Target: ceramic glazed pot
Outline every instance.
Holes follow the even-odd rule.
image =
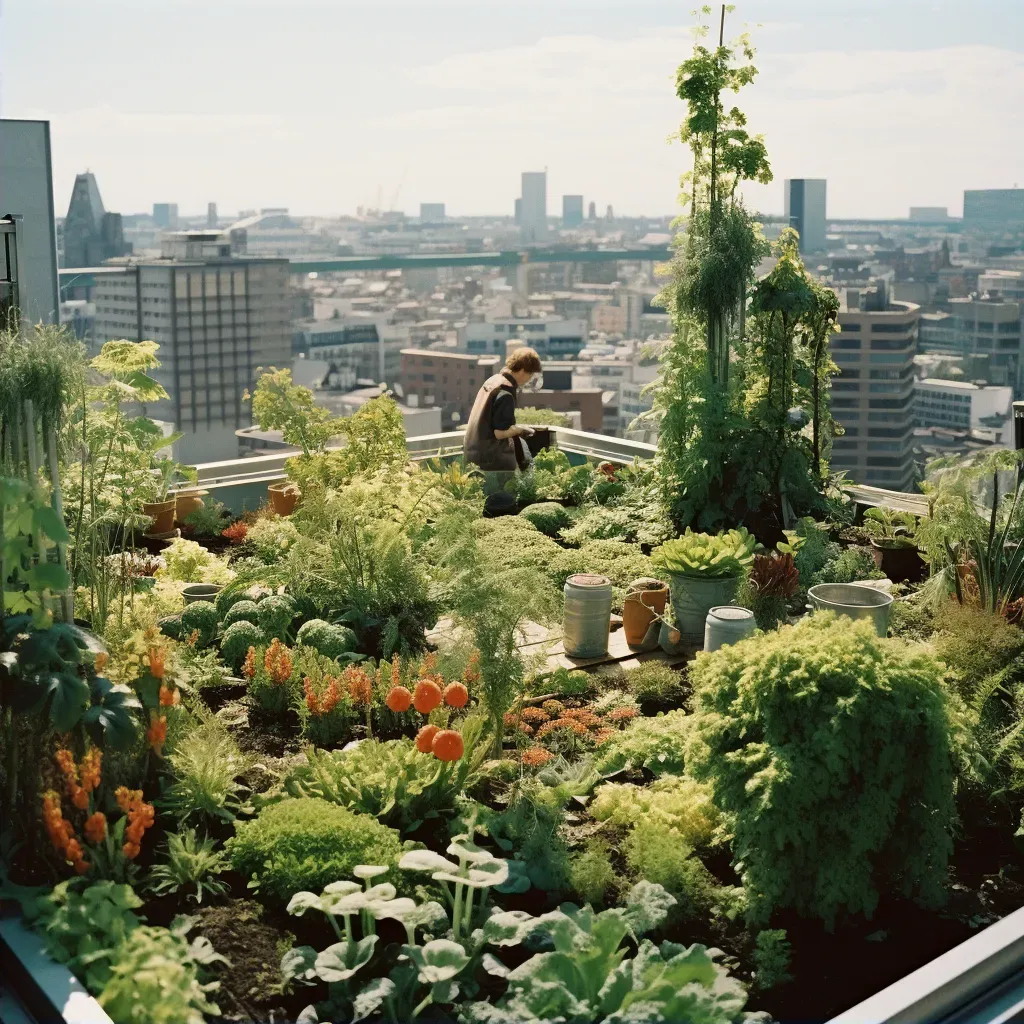
[[[740,576],[730,577],[702,577],[671,574],[671,599],[677,627],[684,643],[698,647],[703,645],[706,620],[709,612],[713,607],[732,604],[735,600],[741,580]]]
[[[147,532],[152,535],[158,535],[170,533],[174,528],[176,502],[173,498],[164,502],[143,503],[142,508],[143,514],[152,518],[152,524]]]
[[[182,594],[185,604],[189,604],[200,601],[214,602],[223,587],[219,584],[197,583],[189,585],[182,589]]]
[[[668,586],[661,581],[651,578],[641,578],[629,584],[624,602],[622,615],[624,633],[627,644],[632,647],[638,647],[643,645],[651,624],[664,613],[669,593]]]
[[[894,547],[882,545],[872,539],[871,544],[873,558],[876,565],[892,582],[920,582],[927,576],[927,567],[916,546],[900,546]]]
[[[300,500],[301,495],[297,485],[284,481],[268,485],[268,496],[273,511],[278,515],[286,517],[292,513]]]

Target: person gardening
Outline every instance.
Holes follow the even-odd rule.
[[[525,469],[532,459],[522,439],[534,433],[532,427],[516,424],[515,417],[518,391],[541,371],[541,361],[535,350],[525,347],[514,350],[509,356],[504,369],[486,380],[480,388],[469,416],[464,443],[465,460],[476,465],[488,475],[488,490],[500,490],[517,468]]]

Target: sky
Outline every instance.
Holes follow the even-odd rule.
[[[0,0],[0,117],[50,119],[56,209],[65,212],[76,172],[94,171],[108,211],[148,212],[154,202],[177,202],[183,215],[204,213],[210,200],[226,215],[245,208],[288,207],[296,215],[353,214],[359,206],[417,210],[420,202],[444,202],[451,215],[511,214],[523,170],[548,170],[548,213],[560,214],[562,193],[577,193],[618,214],[658,216],[673,213],[688,153],[673,137],[685,109],[674,93],[674,71],[692,49],[690,4],[658,0],[12,0]],[[726,37],[751,30],[760,74],[736,101],[767,145],[776,181],[747,189],[747,202],[765,213],[781,212],[785,177],[827,178],[829,217],[901,217],[913,206],[945,206],[959,216],[964,188],[1024,186],[1024,0],[740,0],[726,19]]]

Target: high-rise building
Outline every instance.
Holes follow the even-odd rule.
[[[207,214],[206,225],[208,229],[216,229],[218,226],[218,217],[217,204],[214,202],[209,202],[207,208]]]
[[[89,171],[76,176],[68,211],[64,224],[63,266],[72,268],[97,266],[106,260],[126,255],[131,252],[131,246],[124,242],[122,220],[120,213],[107,213],[104,208],[95,175]]]
[[[943,222],[948,220],[948,211],[947,207],[910,207],[909,214],[909,220],[913,222]]]
[[[596,206],[596,201],[590,201],[588,209],[588,220],[593,221],[597,219]]]
[[[801,252],[813,252],[826,249],[826,179],[785,179],[784,184],[784,215],[789,225],[798,231],[800,238],[799,246]]]
[[[583,224],[583,195],[563,195],[562,200],[562,218],[564,227],[577,227]]]
[[[258,368],[291,364],[287,259],[234,256],[227,236],[215,231],[168,233],[163,237],[161,258],[124,262],[124,273],[101,275],[95,286],[96,319],[94,330],[97,345],[111,339],[152,340],[158,343],[161,366],[154,374],[171,398],[146,408],[147,414],[173,423],[185,436],[175,447],[176,458],[191,463],[236,457],[237,447],[234,431],[252,422],[249,407],[242,399],[243,391],[255,383]]]
[[[178,204],[174,203],[154,203],[152,209],[152,216],[154,221],[158,227],[172,230],[176,228],[178,223]]]
[[[523,241],[528,242],[542,241],[546,237],[547,224],[546,172],[523,172],[521,178],[521,209],[519,222]]]
[[[980,355],[986,356],[990,368],[987,377],[990,384],[1011,386],[1019,398],[1024,390],[1024,349],[1021,324],[1022,306],[1020,302],[1008,301],[992,298],[952,298],[950,305],[960,352],[965,357]]]
[[[0,124],[0,216],[10,217],[0,242],[5,248],[0,260],[0,280],[6,282],[9,273],[13,280],[3,291],[6,297],[0,297],[0,306],[13,302],[17,291],[17,302],[24,317],[30,321],[57,322],[59,306],[56,235],[52,181],[49,122],[1,119]]]
[[[916,353],[921,308],[913,303],[889,301],[886,283],[873,281],[866,287],[840,289],[840,333],[832,335],[831,354],[841,373],[832,384],[831,406],[833,417],[844,427],[844,434],[834,440],[830,464],[832,469],[845,472],[852,482],[899,490],[912,490],[915,474],[913,452],[914,406],[914,383],[913,360]]]
[[[964,190],[963,226],[993,229],[998,228],[1015,228],[1024,225],[1024,189],[1020,188],[998,189]]]
[[[522,222],[522,197],[517,197],[514,202],[514,223],[519,226]]]
[[[440,224],[445,222],[446,216],[446,209],[444,203],[420,203],[420,221],[425,224]]]
[[[1008,444],[1012,438],[1011,409],[1013,398],[1012,388],[1002,386],[980,385],[969,381],[926,378],[915,382],[915,425],[920,428],[940,427],[944,429],[981,434],[997,444]]]

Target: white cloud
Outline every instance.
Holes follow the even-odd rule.
[[[453,55],[419,67],[396,69],[388,92],[338,98],[336,114],[219,114],[213,102],[206,114],[129,114],[112,105],[77,110],[52,117],[58,206],[62,205],[75,171],[93,167],[110,206],[129,212],[160,198],[177,199],[184,210],[200,210],[208,198],[242,206],[285,204],[300,212],[348,211],[383,192],[385,201],[404,177],[399,205],[412,209],[421,200],[444,200],[453,213],[510,212],[522,169],[549,168],[550,211],[555,212],[561,192],[576,192],[626,213],[671,213],[686,155],[681,147],[665,145],[684,112],[674,93],[674,71],[691,47],[685,29],[618,39],[582,35],[547,37],[532,45]],[[905,215],[909,205],[945,205],[959,213],[963,188],[1010,186],[1024,164],[1018,106],[1024,91],[1024,56],[996,47],[964,46],[920,51],[839,51],[792,54],[761,50],[756,60],[762,72],[738,100],[754,131],[764,132],[777,181],[747,193],[763,210],[781,210],[782,177],[817,176],[829,178],[829,213],[848,216]],[[785,31],[764,35],[784,46]],[[39,111],[12,116],[47,116]]]

